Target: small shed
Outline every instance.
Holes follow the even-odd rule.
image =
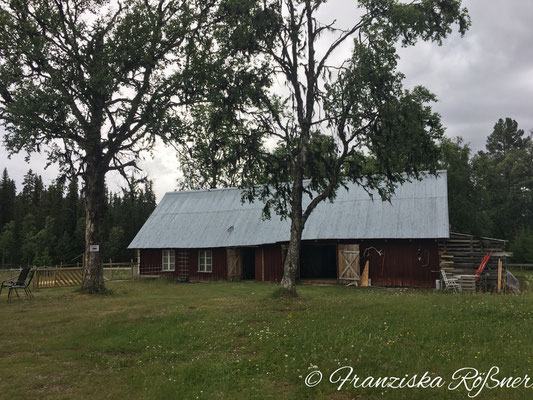
[[[439,263],[439,242],[449,238],[447,183],[447,171],[439,171],[437,176],[426,174],[422,179],[404,183],[396,191],[390,202],[383,202],[376,192],[371,195],[355,183],[340,189],[334,201],[320,203],[309,218],[303,233],[299,274],[300,280],[311,279],[333,280],[343,284],[358,279],[362,268],[369,261],[369,275],[372,285],[432,287],[438,277]],[[283,274],[283,265],[290,234],[290,221],[281,219],[274,214],[269,221],[262,218],[263,203],[258,201],[251,203],[241,201],[241,191],[238,187],[212,190],[170,192],[166,194],[128,247],[137,250],[138,274],[143,275],[173,275],[189,281],[234,280],[280,281]]]
[[[450,238],[439,243],[440,268],[448,271],[449,274],[457,276],[466,275],[474,276],[484,257],[490,255],[490,256],[476,286],[480,289],[485,290],[495,290],[498,286],[498,269],[500,264],[505,276],[507,273],[507,257],[511,254],[506,251],[507,240],[486,237],[482,237],[469,234],[450,232]]]

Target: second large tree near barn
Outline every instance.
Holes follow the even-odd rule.
[[[244,179],[243,186],[259,182],[264,184],[247,190],[247,199],[260,198],[265,202],[266,215],[272,210],[291,219],[290,241],[284,267],[283,288],[293,292],[299,264],[300,244],[306,222],[319,202],[334,198],[338,186],[350,181],[355,182],[369,190],[374,189],[384,198],[389,197],[398,183],[417,178],[421,169],[434,171],[438,157],[436,141],[444,134],[439,115],[432,112],[428,104],[435,100],[435,96],[422,86],[406,91],[402,86],[403,75],[397,70],[397,45],[410,46],[421,40],[439,43],[451,33],[454,26],[464,35],[470,23],[466,9],[462,8],[460,0],[417,0],[406,2],[391,0],[359,0],[357,9],[345,11],[353,14],[354,20],[347,26],[341,26],[334,20],[323,20],[318,16],[334,14],[336,2],[316,0],[279,0],[257,2],[270,12],[261,14],[269,18],[275,37],[270,42],[250,41],[250,48],[262,62],[267,59],[272,86],[264,90],[263,95],[254,97],[254,105],[238,112],[254,136],[260,132],[271,141],[255,154],[249,151],[243,157],[255,157],[259,175]],[[243,32],[255,32],[255,26],[245,26],[247,22],[259,19],[248,15],[238,20],[228,39],[241,44]],[[352,46],[348,57],[339,51],[347,44]]]
[[[125,169],[135,166],[139,151],[149,148],[157,135],[168,137],[174,133],[178,120],[177,107],[189,101],[193,91],[186,78],[198,38],[203,35],[202,29],[212,15],[213,2],[180,0],[136,0],[127,2],[103,0],[59,0],[55,1],[1,0],[0,16],[2,28],[0,35],[0,118],[6,130],[4,141],[10,151],[47,152],[49,163],[57,163],[63,172],[83,177],[86,212],[86,233],[85,276],[82,288],[84,292],[100,292],[104,287],[101,252],[90,251],[90,245],[102,243],[102,225],[105,214],[105,177],[110,170],[126,174]]]

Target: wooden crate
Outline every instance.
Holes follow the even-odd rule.
[[[475,275],[460,275],[459,278],[459,284],[462,292],[475,292],[476,290],[476,286]]]

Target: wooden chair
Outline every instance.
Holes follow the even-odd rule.
[[[34,297],[30,289],[30,285],[32,281],[33,277],[35,273],[35,268],[27,267],[22,269],[16,281],[14,280],[2,281],[0,288],[0,296],[4,287],[9,288],[8,295],[8,301],[10,300],[13,289],[19,299],[20,297],[17,289],[23,289],[27,297],[33,299]]]
[[[442,269],[441,268],[441,273],[442,279],[444,283],[444,291],[449,290],[454,290],[452,291],[457,292],[460,290],[460,286],[457,278],[451,278],[447,276],[446,270]]]

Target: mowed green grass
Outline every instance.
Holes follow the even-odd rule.
[[[278,285],[252,282],[188,284],[160,281],[141,280],[110,283],[111,295],[89,296],[74,292],[72,288],[39,290],[35,295],[36,299],[6,302],[6,292],[0,299],[0,398],[69,399],[366,399],[466,399],[466,390],[428,389],[355,389],[347,383],[340,391],[328,381],[330,374],[339,367],[350,365],[360,377],[422,375],[426,370],[432,377],[440,376],[448,383],[453,372],[462,367],[473,367],[484,373],[496,365],[502,370],[498,377],[532,375],[533,335],[533,296],[530,291],[520,295],[465,294],[461,295],[436,293],[429,290],[402,291],[362,288],[298,286],[299,299],[289,300],[272,297]],[[485,389],[477,399],[516,399],[533,398],[533,389]],[[317,368],[323,373],[323,381],[312,389],[303,384],[306,375]]]

